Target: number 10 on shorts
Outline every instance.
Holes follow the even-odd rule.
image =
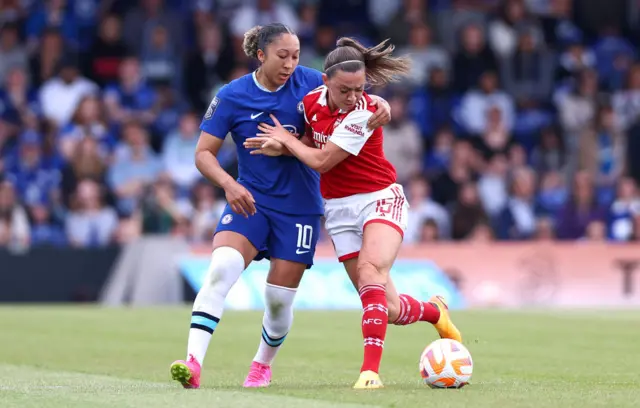
[[[297,240],[297,249],[296,253],[299,254],[305,253],[310,251],[312,242],[313,234],[313,230],[312,226],[308,225],[296,224],[296,227],[298,231]]]

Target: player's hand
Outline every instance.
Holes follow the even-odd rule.
[[[225,197],[232,210],[236,213],[242,215],[247,219],[249,215],[253,215],[256,213],[255,200],[251,193],[243,186],[234,180],[235,181],[225,188]]]
[[[297,137],[283,127],[275,116],[272,113],[270,116],[273,121],[275,125],[275,127],[265,123],[260,123],[258,128],[262,133],[257,134],[258,137],[269,137],[274,139],[283,145],[288,141]]]
[[[376,111],[368,121],[367,126],[370,130],[373,130],[383,126],[389,123],[391,119],[391,110],[390,106],[386,100],[375,95],[371,96],[372,101],[371,105],[379,107]]]
[[[250,149],[254,149],[250,151],[250,155],[262,155],[274,157],[279,156],[283,154],[284,148],[282,144],[276,140],[272,138],[268,137],[255,137],[244,140],[246,141],[243,144],[245,148]]]

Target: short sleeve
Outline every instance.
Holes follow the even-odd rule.
[[[229,97],[226,87],[223,87],[212,100],[204,116],[199,129],[223,140],[232,128],[233,110],[232,102]]]
[[[373,114],[373,112],[366,110],[359,110],[349,113],[335,130],[329,139],[329,141],[335,144],[352,155],[357,156],[366,142],[373,133],[373,131],[367,128],[367,123]]]

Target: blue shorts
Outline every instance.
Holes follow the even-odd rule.
[[[222,231],[233,231],[246,237],[259,251],[258,255],[255,260],[275,258],[306,264],[308,268],[312,266],[317,242],[319,237],[321,225],[321,215],[298,215],[286,214],[256,205],[256,214],[247,218],[233,212],[229,205],[226,206],[216,229],[216,233]]]

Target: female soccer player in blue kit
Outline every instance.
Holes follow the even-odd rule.
[[[270,365],[292,324],[294,296],[304,272],[312,264],[324,209],[319,188],[319,175],[292,156],[253,156],[243,146],[244,140],[257,136],[259,123],[269,123],[272,113],[286,129],[300,137],[306,133],[301,100],[305,95],[322,84],[322,73],[298,65],[300,47],[298,38],[289,28],[281,24],[271,24],[263,27],[255,27],[245,34],[243,48],[247,55],[260,61],[261,65],[257,71],[233,81],[221,89],[209,106],[201,125],[201,133],[196,150],[196,166],[206,178],[224,189],[228,203],[213,238],[213,252],[205,281],[194,302],[188,341],[187,359],[174,362],[171,366],[172,378],[187,388],[199,388],[201,368],[211,337],[222,315],[224,301],[231,288],[252,260],[269,257],[271,262],[265,290],[266,305],[260,345],[244,384],[245,388],[269,386],[271,375]],[[216,156],[226,136],[230,131],[237,148],[240,175],[236,181],[219,166]],[[376,128],[387,123],[390,118],[388,106],[380,103],[380,108],[369,122],[369,127]]]

